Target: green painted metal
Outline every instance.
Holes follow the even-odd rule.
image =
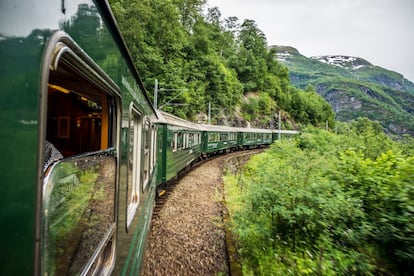
[[[110,10],[105,1],[76,0],[72,1],[38,0],[2,1],[0,12],[1,21],[0,28],[0,84],[2,88],[0,94],[0,153],[0,174],[2,189],[2,199],[0,206],[1,233],[3,238],[0,260],[0,275],[25,275],[38,274],[40,270],[38,258],[41,252],[36,252],[37,235],[35,230],[41,220],[35,215],[42,198],[40,183],[42,183],[42,153],[38,151],[44,143],[44,130],[40,130],[42,109],[40,111],[41,93],[40,87],[47,82],[47,75],[42,75],[41,69],[43,65],[45,50],[56,29],[66,33],[79,47],[80,51],[87,54],[119,87],[122,97],[121,109],[127,111],[129,105],[132,101],[144,116],[154,116],[154,112],[143,90],[142,84],[118,31]],[[136,214],[136,223],[135,232],[127,233],[121,223],[123,213],[119,211],[118,234],[118,242],[119,250],[134,252],[133,264],[137,268],[133,272],[138,270],[155,195],[155,180],[152,185],[143,195],[145,199]],[[120,142],[120,155],[118,168],[127,166],[126,150],[128,141],[119,132]],[[125,203],[122,185],[127,185],[126,173],[119,173],[119,191],[120,205]],[[118,113],[119,122],[128,120],[127,112]],[[121,271],[125,261],[118,257],[116,270]],[[139,242],[131,243],[135,236]]]
[[[163,183],[166,183],[167,179],[166,175],[167,175],[167,147],[168,128],[166,124],[159,124],[158,127],[158,154],[157,158],[158,168],[158,175],[157,186]]]
[[[185,149],[177,149],[175,152],[172,146],[173,136],[175,132],[179,132],[184,133],[189,130],[175,126],[167,125],[166,129],[167,135],[166,139],[164,140],[166,152],[164,165],[166,166],[165,174],[165,178],[167,182],[176,176],[176,175],[184,169],[192,162],[201,156],[202,146],[201,144],[189,147]]]
[[[204,151],[205,152],[209,154],[237,147],[238,143],[237,137],[237,133],[232,137],[231,137],[229,132],[223,131],[225,132],[209,131],[202,137],[205,137],[206,141]]]

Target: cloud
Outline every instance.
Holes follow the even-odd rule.
[[[412,26],[414,26],[414,1],[410,0],[254,0],[208,0],[209,6],[218,6],[224,17],[237,16],[240,20],[247,19],[254,19],[258,26],[266,35],[269,44],[287,45],[295,47],[302,53],[308,56],[314,55],[339,54],[358,56],[362,57],[377,65],[403,73],[409,80],[414,80],[414,62]]]

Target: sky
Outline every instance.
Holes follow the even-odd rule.
[[[360,57],[365,59],[371,63],[402,74],[406,78],[414,83],[414,0],[409,0],[206,0],[209,7],[218,7],[223,17],[238,16],[240,24],[245,19],[251,19],[255,21],[258,27],[266,36],[268,45],[281,45],[295,47],[299,52],[307,57],[325,55],[342,55]]]

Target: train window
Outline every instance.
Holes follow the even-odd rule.
[[[194,145],[199,145],[199,133],[194,133],[194,139],[193,137],[194,141]]]
[[[151,131],[150,124],[149,120],[146,120],[145,123],[144,127],[143,142],[143,190],[145,190],[148,185],[149,180],[150,168],[150,159],[151,139]]]
[[[156,134],[157,130],[155,125],[153,124],[151,127],[151,143],[152,147],[151,152],[151,173],[152,173],[154,168],[156,164],[156,160],[157,144]]]
[[[115,150],[109,150],[74,158],[64,159],[56,164],[48,175],[45,182],[43,200],[43,219],[44,223],[42,249],[42,275],[78,275],[88,271],[99,269],[97,264],[101,262],[105,255],[114,256],[114,235],[116,227],[114,221],[114,210],[116,171],[116,165]]]
[[[185,149],[189,147],[189,133],[184,133],[183,138],[184,139],[183,146],[184,144],[183,148]]]
[[[177,149],[179,150],[183,149],[183,134],[182,132],[178,132],[177,139]]]
[[[194,144],[194,133],[190,133],[189,136],[189,147],[192,147]]]
[[[141,171],[141,147],[143,138],[142,133],[143,123],[141,114],[132,102],[129,108],[129,139],[128,162],[128,171],[127,200],[128,204],[127,213],[126,227],[128,229],[133,219],[139,204],[140,200]]]
[[[40,252],[39,259],[42,275],[91,274],[99,274],[112,269],[115,259],[115,239],[116,225],[115,220],[117,165],[118,156],[117,145],[118,114],[120,109],[119,90],[115,83],[76,45],[67,37],[61,33],[55,33],[46,49],[42,71],[41,98],[42,111],[40,125],[41,132],[45,140],[41,148],[50,148],[51,143],[61,160],[45,160],[53,155],[45,155],[41,187],[42,195],[39,226],[40,240]]]
[[[209,136],[208,141],[211,142],[216,142],[220,140],[220,136],[219,133],[209,133]]]
[[[47,103],[47,118],[46,139],[50,142],[66,157],[89,152],[107,149],[113,144],[114,134],[111,129],[114,120],[115,108],[114,98],[102,91],[102,85],[97,84],[89,80],[73,65],[73,61],[61,58],[61,62],[58,63],[54,69],[50,71],[49,77]]]
[[[177,151],[178,147],[178,133],[176,132],[173,133],[172,147],[172,151],[175,152]]]

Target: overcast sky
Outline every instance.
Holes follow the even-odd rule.
[[[253,19],[257,24],[258,28],[265,33],[269,45],[279,45],[292,46],[298,49],[300,53],[308,57],[320,55],[344,55],[361,57],[376,65],[401,73],[408,79],[414,82],[414,0],[409,0],[207,0],[210,7],[217,6],[222,13],[222,17],[237,16],[241,22],[245,19]]]

